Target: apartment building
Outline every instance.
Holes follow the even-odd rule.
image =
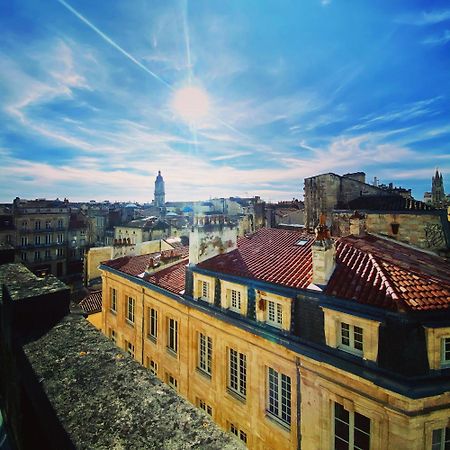
[[[316,228],[316,236],[281,229],[263,229],[237,240],[237,232],[220,219],[208,218],[197,222],[191,231],[189,253],[161,253],[121,258],[101,264],[103,286],[102,331],[157,376],[212,417],[214,421],[252,449],[436,449],[445,449],[450,437],[450,266],[441,258],[372,235],[348,236],[333,240],[323,222]]]

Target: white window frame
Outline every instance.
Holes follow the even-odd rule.
[[[433,428],[432,433],[431,450],[445,450],[446,446],[446,443],[450,445],[450,430],[449,426],[444,428],[434,429]]]
[[[282,329],[283,325],[283,318],[284,312],[282,303],[271,299],[267,299],[267,310],[266,323],[274,327]]]
[[[149,370],[153,375],[157,376],[158,370],[158,363],[155,361],[149,358],[148,357],[148,362],[147,366]]]
[[[178,381],[174,376],[169,373],[166,373],[166,377],[167,383],[170,387],[176,391],[178,390]]]
[[[246,398],[247,388],[247,358],[245,354],[241,353],[231,348],[229,350],[228,379],[228,387],[231,391],[239,396],[239,397]]]
[[[441,367],[450,367],[450,336],[445,336],[441,338],[441,352],[440,350]],[[445,348],[448,347],[448,349]]]
[[[346,322],[341,321],[339,324],[338,337],[338,348],[348,352],[359,356],[363,356],[364,352],[364,331],[362,327],[357,325],[350,324]],[[344,329],[346,333],[348,330],[348,336],[344,336]],[[361,339],[358,337],[361,336]],[[357,347],[361,346],[361,348]]]
[[[167,348],[172,352],[176,354],[178,353],[178,322],[176,319],[172,318],[167,318]]]
[[[212,371],[212,338],[200,332],[198,334],[198,369],[207,374],[211,377]]]
[[[240,313],[242,313],[242,294],[240,290],[229,288],[228,290],[227,288],[227,293],[229,301],[229,304],[230,310]]]
[[[149,323],[148,336],[155,341],[157,340],[158,334],[158,310],[150,306],[149,311]]]
[[[199,285],[198,290],[198,299],[211,303],[212,302],[211,297],[211,282],[203,279],[199,279],[201,280],[198,280]]]
[[[117,291],[116,289],[111,287],[111,298],[110,307],[110,311],[114,313],[117,313]]]
[[[127,296],[127,300],[126,305],[127,305],[126,312],[126,318],[127,322],[133,325],[134,325],[135,317],[135,300],[132,296]]]
[[[373,436],[372,435],[373,426],[372,425],[372,418],[365,416],[357,411],[350,411],[345,408],[341,403],[337,402],[332,402],[332,444],[331,448],[335,450],[336,429],[335,424],[336,420],[337,420],[347,425],[349,434],[348,439],[348,446],[349,450],[366,450],[370,450]],[[355,446],[355,430],[357,430],[355,426],[355,414],[359,414],[369,420],[369,433],[365,430],[359,430],[361,432],[369,436],[369,446],[367,449],[363,449]],[[336,405],[341,406],[348,414],[349,419],[348,423],[339,418],[337,418],[335,413]],[[347,441],[344,441],[338,437],[342,441],[347,443]]]
[[[290,377],[268,366],[267,377],[267,412],[269,416],[274,418],[285,426],[290,427],[291,422],[292,390],[292,385]]]

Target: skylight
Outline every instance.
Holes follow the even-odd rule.
[[[308,243],[308,239],[304,238],[303,238],[299,240],[294,244],[298,246],[303,246]]]

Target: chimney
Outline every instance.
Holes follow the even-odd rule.
[[[316,229],[316,239],[312,247],[312,261],[313,269],[312,284],[319,285],[326,285],[328,282],[335,268],[335,256],[336,250],[334,241],[331,237],[330,232],[325,223],[325,216],[322,214],[320,218],[320,222]]]
[[[197,264],[218,255],[230,252],[237,248],[237,228],[228,222],[223,215],[217,215],[213,216],[198,216],[194,218],[194,224],[191,230],[189,238],[189,264]]]
[[[350,218],[350,234],[356,236],[361,236],[365,234],[366,230],[366,217],[364,214],[360,213],[356,210],[353,215]]]

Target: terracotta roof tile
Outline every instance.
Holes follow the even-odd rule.
[[[83,311],[87,314],[92,314],[97,313],[102,311],[102,290],[97,290],[99,291],[94,291],[90,293],[84,298],[80,301],[79,305]]]
[[[241,237],[238,241],[238,248],[230,253],[220,255],[198,264],[199,268],[246,278],[252,278],[296,288],[305,288],[311,283],[312,267],[311,245],[314,241],[314,237],[297,231],[264,228],[249,236]],[[295,245],[301,238],[307,241],[302,245]]]
[[[348,236],[340,239],[337,245],[337,266],[326,288],[327,294],[379,307],[396,310],[431,310],[444,309],[450,307],[450,265],[442,258],[374,236],[368,235],[363,237]],[[365,266],[364,270],[360,271],[359,261]]]
[[[179,294],[184,292],[185,286],[185,278],[186,266],[188,263],[188,258],[187,258],[180,261],[179,263],[162,270],[152,275],[143,277],[145,280],[151,283],[167,290],[174,293]]]

